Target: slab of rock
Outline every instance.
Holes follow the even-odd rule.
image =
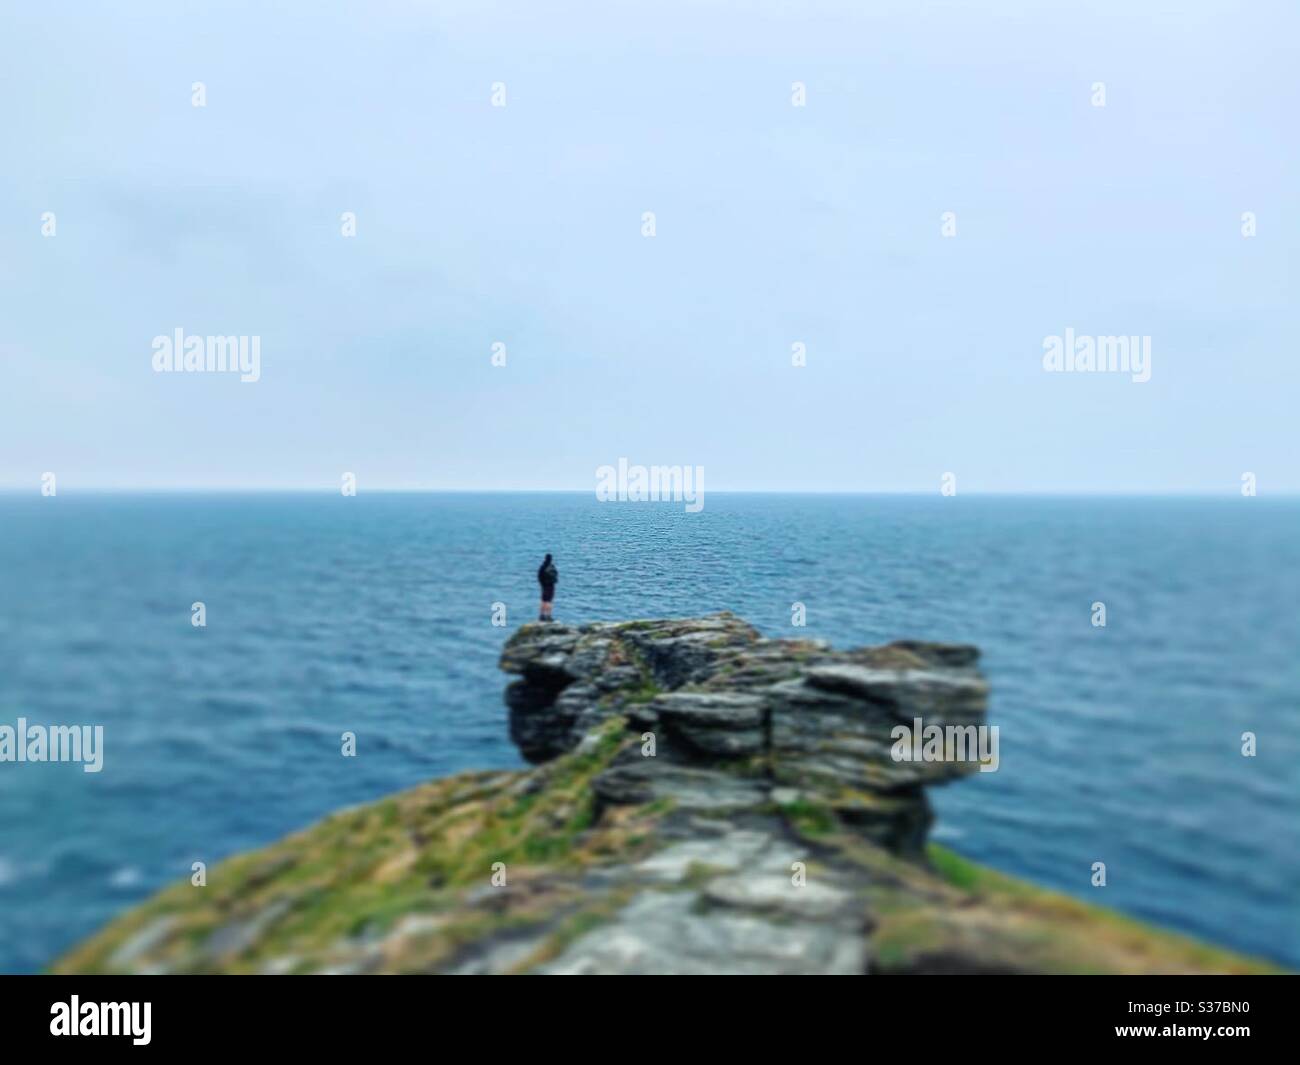
[[[710,790],[717,808],[734,809],[739,802],[761,807],[773,787],[796,788],[848,817],[869,836],[913,851],[922,846],[931,817],[922,786],[945,782],[977,770],[975,761],[912,761],[893,758],[897,726],[980,726],[985,718],[989,686],[976,670],[976,648],[912,640],[839,652],[821,641],[764,639],[749,624],[727,612],[700,618],[593,624],[574,628],[541,624],[524,626],[505,644],[501,668],[522,677],[506,690],[513,738],[530,761],[544,761],[576,748],[582,738],[613,715],[627,719],[632,730],[654,738],[654,757],[627,757],[597,782],[597,794],[612,804],[673,798],[695,809],[707,808]],[[728,765],[743,766],[742,775],[722,773]],[[697,776],[700,768],[712,774],[712,783]]]

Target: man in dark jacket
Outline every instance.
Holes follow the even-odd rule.
[[[546,622],[552,621],[552,603],[556,584],[558,580],[558,571],[553,562],[551,553],[547,553],[543,562],[538,571],[537,578],[541,587],[541,597],[539,621]]]

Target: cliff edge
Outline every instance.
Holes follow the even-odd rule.
[[[979,770],[975,758],[896,759],[894,728],[922,722],[963,738],[984,724],[988,691],[973,647],[912,641],[838,652],[819,641],[764,639],[743,620],[725,613],[689,619],[521,627],[505,644],[500,665],[517,678],[507,689],[511,736],[535,769],[462,774],[343,812],[261,851],[232,858],[211,871],[204,888],[183,881],[121,917],[56,963],[60,972],[840,973],[1010,972],[1239,973],[1273,971],[1269,967],[982,869],[926,841],[932,817],[924,789]]]

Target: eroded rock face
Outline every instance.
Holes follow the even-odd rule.
[[[654,738],[654,755],[630,746],[594,784],[599,797],[611,804],[670,801],[679,808],[735,811],[771,805],[773,788],[793,803],[812,797],[875,840],[901,852],[917,853],[923,845],[931,814],[922,789],[976,770],[972,761],[898,761],[890,757],[897,725],[979,726],[985,719],[988,686],[976,669],[978,653],[972,646],[908,642],[837,652],[820,641],[763,639],[753,627],[728,612],[700,618],[563,626],[540,624],[524,626],[508,641],[501,658],[502,669],[520,676],[507,690],[512,736],[528,760],[540,763],[571,750],[607,718],[624,717],[634,731]]]

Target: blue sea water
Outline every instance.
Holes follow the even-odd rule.
[[[544,551],[554,551],[561,572],[556,617],[570,622],[734,610],[771,635],[816,635],[843,647],[909,637],[977,642],[993,689],[990,720],[1001,728],[1001,768],[935,791],[937,838],[979,861],[1092,901],[1300,968],[1300,500],[709,495],[698,515],[675,504],[598,503],[590,494],[361,494],[356,497],[302,494],[0,496],[0,724],[103,724],[104,771],[91,775],[70,764],[0,764],[0,971],[35,971],[111,916],[205,862],[269,842],[334,810],[462,769],[520,765],[507,735],[497,654],[508,632],[536,614],[534,572]],[[357,733],[358,758],[340,757],[341,732]],[[492,603],[507,603],[510,628],[492,627]],[[1107,887],[1090,886],[1093,862],[1107,863]],[[1258,735],[1258,756],[1242,757],[1242,732]],[[807,628],[791,628],[793,602],[806,604]],[[191,626],[193,602],[206,603],[207,627]],[[1093,602],[1106,603],[1106,628],[1091,625]]]

